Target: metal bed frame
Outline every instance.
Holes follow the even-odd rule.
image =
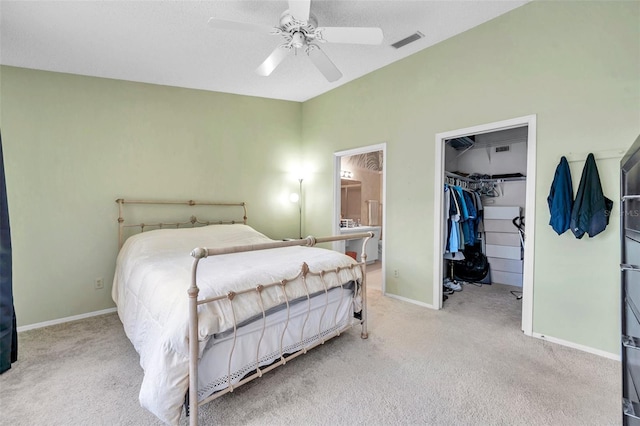
[[[219,248],[197,247],[190,253],[194,259],[191,272],[191,283],[187,291],[189,299],[189,385],[188,396],[185,400],[185,410],[191,426],[198,425],[198,407],[207,403],[268,372],[330,339],[355,326],[361,325],[361,339],[368,339],[366,306],[366,245],[373,236],[372,232],[352,234],[318,238],[311,236],[302,239],[275,241],[270,243]],[[311,271],[306,263],[303,263],[297,275],[275,282],[260,285],[235,292],[231,291],[221,296],[198,300],[197,270],[200,261],[210,256],[296,246],[313,246],[317,244],[363,238],[361,261],[348,267],[321,271]],[[361,297],[361,309],[359,318],[353,318],[349,323],[318,340],[311,345],[291,354],[285,354],[282,342],[289,323],[290,305],[286,289],[287,285],[296,285],[301,282],[304,287],[308,304],[310,296],[306,283],[307,276],[314,275],[320,277],[326,294],[328,290],[324,278],[326,274],[337,273],[348,268],[355,279],[354,268],[360,268],[362,279],[360,283],[355,280],[354,298],[359,292]],[[231,384],[230,366],[237,337],[238,327],[233,303],[236,298],[252,294],[257,295],[262,313],[262,337],[266,328],[266,312],[262,303],[262,291],[274,287],[280,289],[286,301],[287,320],[280,341],[280,355],[278,360],[261,369],[258,362],[261,338],[256,347],[256,371],[242,378],[237,384]],[[215,224],[247,224],[247,212],[245,203],[230,203],[182,201],[130,200],[120,199],[115,200],[119,204],[118,230],[119,248],[124,242],[124,228],[139,228],[142,233],[146,228],[174,228],[203,226]],[[229,369],[228,386],[198,402],[198,359],[200,342],[198,336],[198,306],[225,300],[229,304],[233,317],[233,342],[228,361]],[[200,220],[194,216],[183,222],[126,224],[123,215],[124,204],[208,206],[223,207],[241,207],[244,213],[242,220],[210,221]],[[299,341],[304,341],[304,325]],[[309,317],[310,311],[308,307],[304,324]],[[328,303],[327,299],[322,316],[326,313]],[[334,316],[334,326],[337,320]]]

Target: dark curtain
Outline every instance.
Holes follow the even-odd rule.
[[[17,351],[18,347],[16,321],[13,302],[12,283],[12,259],[9,218],[6,189],[4,162],[2,150],[2,140],[0,134],[0,373],[3,373],[11,368],[11,364],[17,360]]]

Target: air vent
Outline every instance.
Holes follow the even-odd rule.
[[[508,146],[500,146],[495,148],[495,152],[506,152],[510,150],[510,146],[506,145]]]
[[[420,31],[415,31],[417,32],[403,39],[392,44],[390,45],[393,47],[397,49],[422,38],[425,36]]]

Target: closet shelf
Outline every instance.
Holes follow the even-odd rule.
[[[496,178],[490,178],[474,179],[451,172],[446,172],[446,176],[464,181],[471,183],[478,182],[476,183],[487,182],[506,182],[525,181],[527,176],[512,177]]]

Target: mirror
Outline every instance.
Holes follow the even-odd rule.
[[[345,179],[341,179],[341,219],[351,219],[357,223],[361,223],[361,198],[362,186],[360,181]]]

